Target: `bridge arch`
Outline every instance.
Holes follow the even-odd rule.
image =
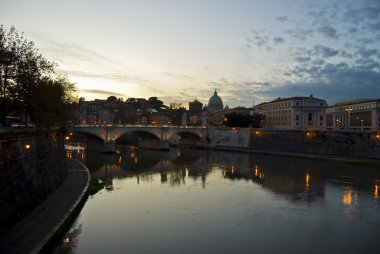
[[[71,129],[70,132],[82,134],[99,139],[104,142],[106,141],[106,133],[97,131],[98,130],[86,129]]]
[[[113,137],[113,139],[116,143],[117,142],[122,138],[130,134],[139,138],[148,138],[156,140],[160,140],[160,137],[156,134],[146,130],[130,129],[119,133]]]

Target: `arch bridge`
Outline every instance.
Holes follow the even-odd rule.
[[[168,150],[170,144],[185,144],[203,147],[248,147],[249,143],[249,128],[211,128],[199,127],[177,126],[158,126],[136,125],[78,125],[70,128],[70,132],[77,132],[96,137],[98,141],[88,145],[94,150],[112,153],[116,151],[116,142],[125,135],[132,134],[139,136],[139,147],[148,148],[163,150]]]
[[[158,126],[136,125],[78,125],[69,128],[70,132],[76,132],[96,137],[101,145],[99,143],[96,149],[104,152],[115,152],[115,144],[120,138],[128,134],[136,134],[139,138],[141,147],[165,150],[169,149],[169,144],[177,144],[181,142],[181,140],[186,140],[190,143],[201,146],[207,135],[207,129],[199,127],[171,126]]]

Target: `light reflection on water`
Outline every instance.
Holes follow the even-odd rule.
[[[161,152],[150,150],[140,150],[135,147],[121,147],[117,155],[107,155],[75,149],[67,152],[68,158],[78,158],[84,161],[94,177],[100,178],[107,182],[106,188],[89,198],[79,217],[67,236],[62,240],[63,244],[57,249],[56,253],[222,253],[348,253],[369,252],[376,253],[379,248],[377,243],[380,232],[380,207],[378,201],[378,186],[379,172],[338,162],[237,153],[179,149],[173,149],[169,152]]]

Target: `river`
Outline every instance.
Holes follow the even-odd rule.
[[[380,202],[379,197],[380,171],[342,162],[244,153],[175,148],[167,152],[139,149],[132,146],[121,146],[116,155],[107,155],[79,149],[67,151],[67,157],[81,159],[90,170],[92,176],[102,179],[106,184],[104,189],[89,197],[81,212],[55,253],[236,253],[380,253],[379,237],[380,233]]]

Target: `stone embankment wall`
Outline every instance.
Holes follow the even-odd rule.
[[[250,129],[246,128],[222,128],[220,129],[216,128],[214,129],[208,129],[206,135],[204,145],[206,147],[242,147],[244,148],[248,147],[250,139]]]
[[[334,131],[282,131],[255,129],[251,129],[250,134],[250,142],[249,147],[254,149],[291,152],[332,155],[378,159],[380,159],[380,133],[373,132],[367,133]]]
[[[8,228],[23,217],[38,205],[62,183],[67,173],[62,133],[56,130],[47,132],[37,131],[28,129],[2,128],[0,131],[0,182],[1,189],[0,196],[0,202],[1,206],[0,213],[0,232]]]

